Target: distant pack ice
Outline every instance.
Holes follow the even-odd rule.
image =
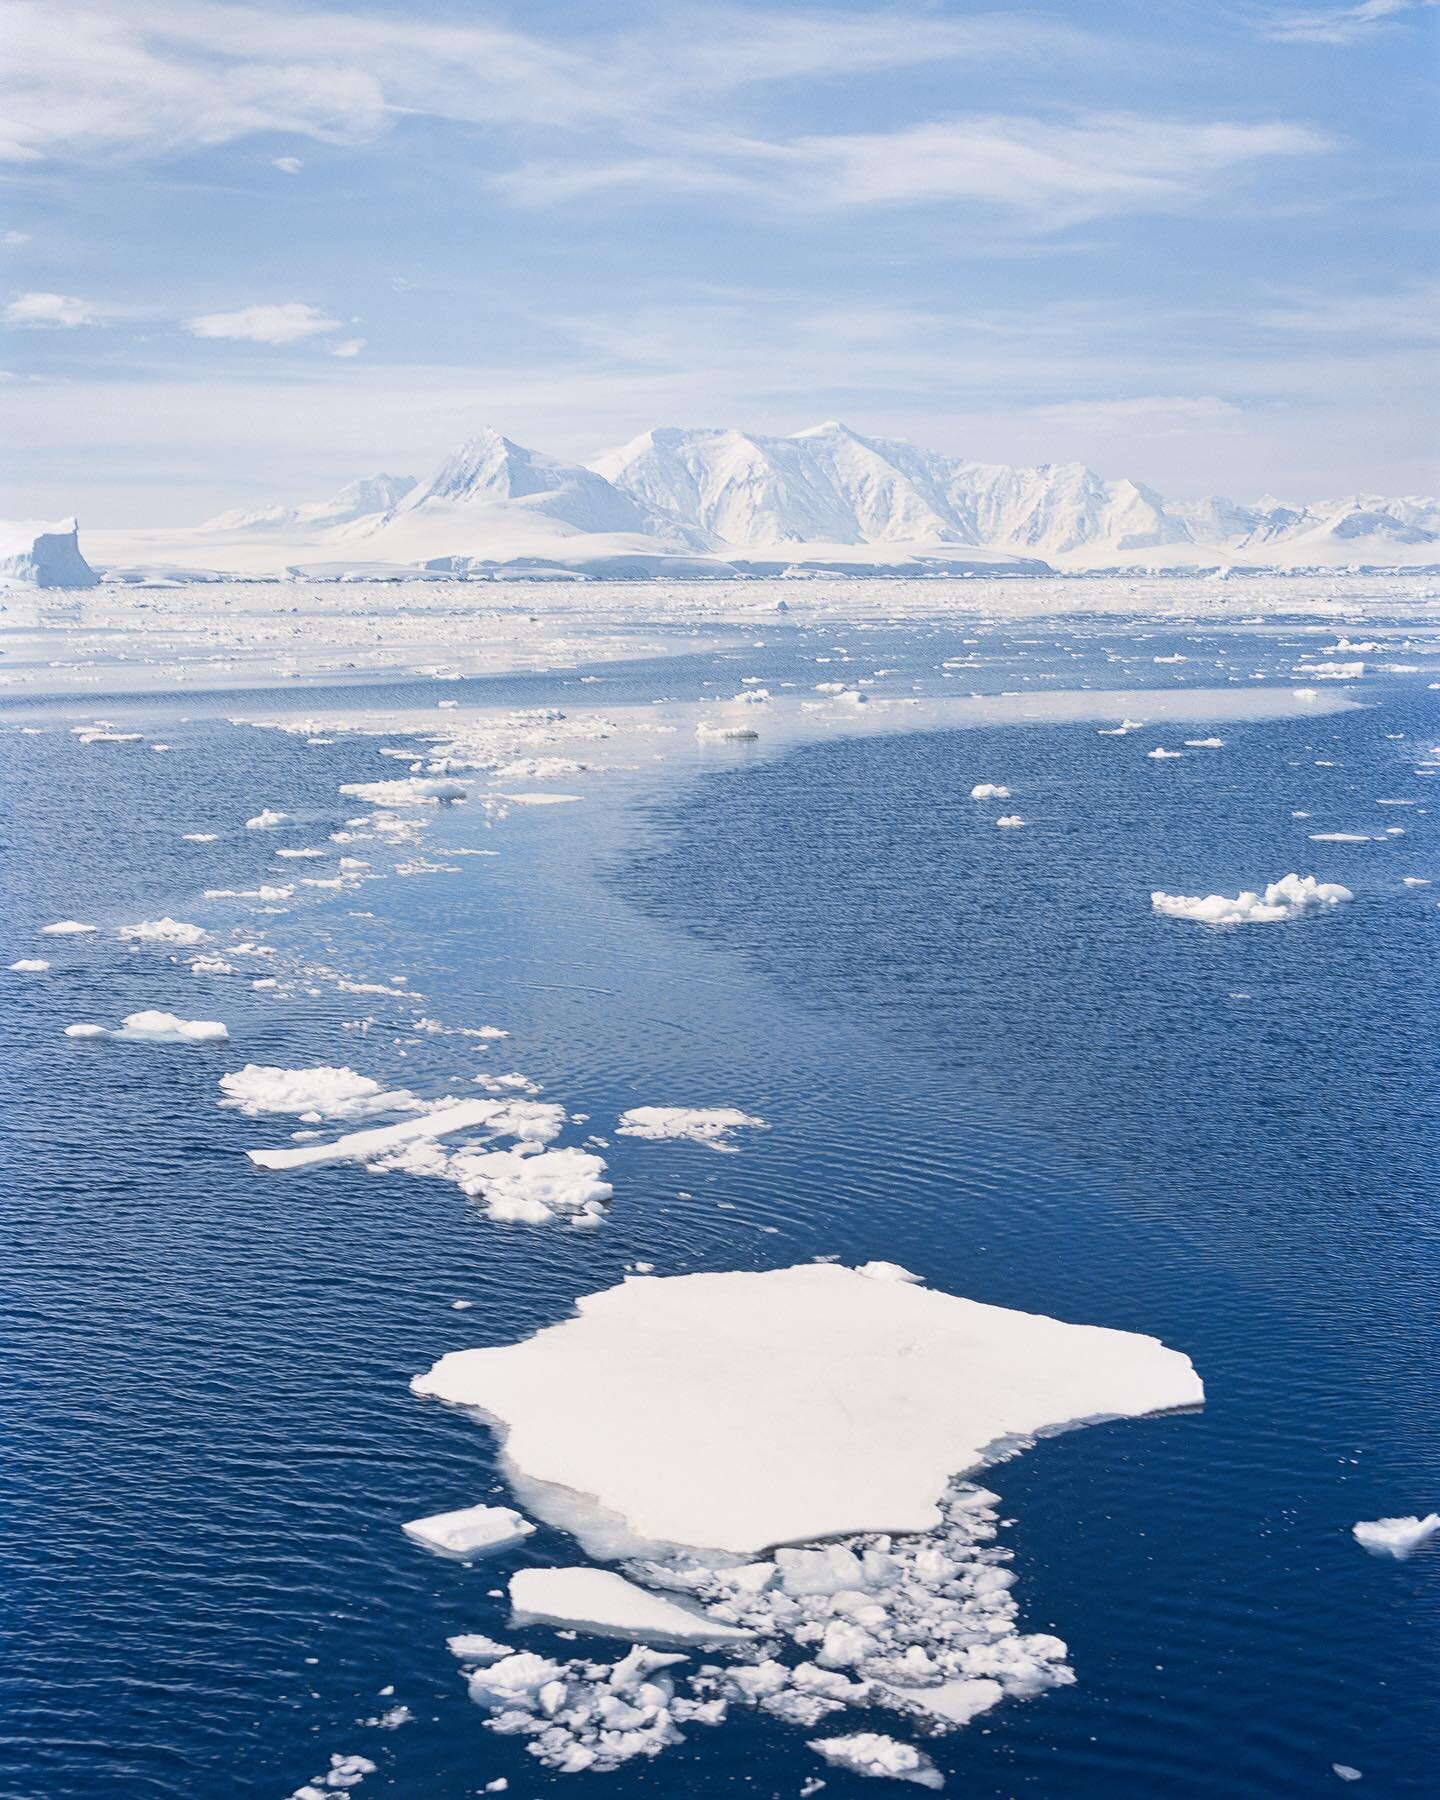
[[[813,570],[834,574],[1043,574],[1140,567],[1183,570],[1440,567],[1440,500],[1360,495],[1294,505],[1269,497],[1245,504],[1221,497],[1172,502],[1136,480],[1104,478],[1078,463],[1016,468],[927,451],[899,439],[869,438],[833,421],[784,437],[728,429],[658,428],[580,465],[527,448],[486,427],[421,480],[381,474],[355,480],[328,500],[225,512],[192,529],[96,532],[86,542],[110,580],[201,579],[224,575],[326,579],[524,575],[551,569],[593,577],[676,579]],[[41,560],[60,570],[61,551],[48,549]]]

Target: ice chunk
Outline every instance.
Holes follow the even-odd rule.
[[[339,790],[342,795],[359,799],[368,804],[388,807],[422,805],[437,805],[441,802],[462,800],[468,797],[470,786],[468,782],[452,778],[418,777],[341,785]]]
[[[874,1260],[858,1266],[856,1272],[872,1280],[895,1281],[910,1283],[920,1283],[923,1279],[894,1262]]]
[[[98,928],[93,924],[67,919],[48,924],[40,928],[42,935],[83,935],[95,933]]]
[[[252,1149],[245,1152],[253,1164],[267,1170],[286,1170],[343,1160],[370,1161],[412,1140],[437,1138],[487,1123],[500,1103],[484,1100],[458,1102],[395,1124],[349,1133],[331,1141],[278,1149]]]
[[[195,924],[177,920],[167,916],[156,920],[145,920],[117,928],[117,933],[123,940],[133,942],[147,942],[192,947],[208,940],[210,933]]]
[[[616,1129],[620,1135],[653,1140],[686,1140],[722,1151],[735,1151],[738,1147],[729,1142],[729,1133],[741,1128],[765,1128],[765,1121],[734,1108],[698,1108],[646,1106],[625,1110]]]
[[[50,970],[51,964],[47,959],[19,959],[8,966],[12,972],[31,973],[40,973]]]
[[[224,1097],[219,1104],[252,1117],[277,1113],[351,1120],[370,1116],[378,1112],[416,1109],[420,1103],[407,1090],[383,1091],[380,1083],[349,1068],[325,1065],[296,1069],[249,1064],[240,1070],[222,1075],[218,1083]]]
[[[643,1588],[612,1571],[591,1567],[525,1568],[510,1577],[509,1590],[515,1627],[537,1624],[573,1628],[645,1644],[680,1645],[707,1645],[750,1641],[755,1633],[715,1620]]]
[[[1011,790],[1003,785],[991,783],[980,783],[973,786],[970,792],[971,798],[978,801],[994,799],[1005,800],[1011,798]]]
[[[447,1640],[447,1648],[460,1662],[477,1665],[488,1664],[514,1653],[512,1648],[479,1633],[451,1635]]]
[[[943,1788],[944,1778],[929,1757],[915,1747],[878,1733],[861,1732],[834,1738],[809,1740],[809,1747],[831,1764],[857,1774],[901,1780],[935,1790]]]
[[[1017,814],[1001,815],[996,821],[997,826],[1004,828],[1018,828],[1023,826],[1026,822],[1022,816]]]
[[[171,1013],[156,1011],[139,1011],[126,1016],[118,1030],[111,1031],[98,1025],[85,1024],[66,1027],[66,1035],[74,1037],[111,1037],[122,1040],[167,1043],[210,1043],[228,1041],[228,1029],[222,1022],[210,1020],[185,1020]]]
[[[1296,918],[1312,908],[1334,906],[1353,900],[1353,892],[1337,883],[1319,883],[1314,876],[1300,877],[1292,872],[1266,887],[1263,895],[1247,889],[1234,898],[1220,895],[1196,896],[1173,895],[1157,890],[1151,894],[1152,909],[1165,915],[1215,925],[1227,925],[1251,922],[1270,922]]]
[[[245,822],[246,828],[254,830],[271,829],[288,820],[291,816],[284,812],[266,807]]]
[[[1390,1517],[1356,1523],[1352,1529],[1356,1542],[1373,1555],[1403,1560],[1440,1533],[1440,1514],[1431,1513],[1423,1517],[1414,1516]]]
[[[408,1521],[401,1528],[414,1541],[442,1554],[464,1558],[498,1553],[522,1541],[535,1531],[536,1527],[519,1513],[508,1507],[482,1504]]]
[[[577,1316],[514,1345],[452,1352],[411,1383],[415,1392],[480,1410],[506,1430],[506,1460],[532,1482],[557,1484],[594,1500],[643,1540],[748,1553],[853,1531],[930,1529],[950,1476],[978,1466],[994,1445],[1062,1426],[1199,1404],[1204,1391],[1187,1357],[1148,1337],[980,1304],[915,1284],[871,1279],[836,1264],[811,1264],[769,1271],[631,1278],[577,1302]],[[645,1408],[616,1408],[614,1395],[645,1393]]]

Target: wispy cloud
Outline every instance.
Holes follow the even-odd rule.
[[[1117,212],[1176,209],[1214,191],[1217,179],[1265,162],[1318,154],[1333,147],[1330,139],[1312,128],[1280,121],[1238,123],[1108,115],[1064,119],[980,115],[923,124],[892,132],[802,136],[790,141],[695,135],[672,155],[635,157],[582,165],[530,165],[501,178],[507,190],[535,204],[558,204],[608,187],[677,192],[705,190],[743,195],[748,203],[810,210],[972,204],[1003,209],[1033,224],[1065,225]]]
[[[1436,5],[1438,0],[1362,0],[1357,4],[1341,7],[1266,9],[1255,21],[1256,28],[1265,36],[1283,41],[1346,46],[1387,30],[1405,14]]]
[[[97,303],[72,296],[46,292],[30,292],[18,296],[5,307],[4,320],[10,326],[32,329],[71,329],[101,325],[104,321],[106,309]]]
[[[183,320],[184,329],[197,338],[251,342],[271,346],[288,346],[342,329],[343,322],[330,317],[307,303],[290,302],[277,304],[258,304],[232,311],[200,315]]]

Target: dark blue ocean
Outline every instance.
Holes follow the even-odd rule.
[[[469,1631],[548,1649],[547,1633],[510,1633],[501,1587],[515,1564],[574,1561],[574,1544],[547,1528],[502,1562],[468,1568],[428,1556],[401,1537],[402,1520],[507,1494],[487,1432],[408,1393],[408,1380],[448,1349],[515,1340],[644,1258],[662,1274],[886,1257],[974,1299],[1152,1333],[1191,1355],[1209,1391],[1204,1412],[1073,1431],[991,1471],[1016,1555],[1021,1626],[1065,1638],[1078,1681],[925,1744],[956,1795],[1192,1798],[1336,1792],[1335,1762],[1361,1770],[1365,1795],[1433,1794],[1440,1762],[1440,1550],[1385,1564],[1352,1543],[1353,1521],[1440,1507],[1440,1210],[1436,1201],[1440,855],[1433,794],[1440,711],[1425,675],[1377,673],[1355,685],[1356,711],[1216,726],[1226,747],[1157,765],[1142,748],[1207,734],[1194,724],[1116,740],[1087,724],[1027,724],[743,745],[559,781],[581,804],[518,810],[490,831],[474,806],[444,810],[422,849],[492,848],[446,872],[309,894],[274,916],[199,901],[204,886],[252,886],[272,849],[236,824],[264,805],[285,808],[317,844],[357,809],[337,786],[390,774],[364,736],[319,744],[229,721],[356,704],[355,690],[11,701],[2,706],[4,959],[50,957],[46,976],[3,975],[3,1184],[0,1790],[9,1800],[280,1800],[345,1752],[380,1765],[358,1793],[452,1800],[505,1776],[514,1795],[593,1786],[608,1794],[795,1796],[818,1773],[837,1796],[874,1786],[817,1764],[800,1731],[743,1710],[655,1760],[603,1776],[554,1777],[468,1702],[445,1637]],[[445,1093],[480,1067],[521,1070],[607,1135],[621,1109],[640,1104],[738,1105],[771,1123],[736,1155],[610,1137],[610,1218],[598,1233],[494,1225],[450,1186],[340,1166],[266,1177],[242,1155],[293,1124],[220,1111],[215,1080],[242,1063],[347,1064],[385,1081]],[[764,645],[558,674],[447,684],[461,705],[598,707],[732,691],[741,674],[815,684],[835,644],[941,694],[940,662],[972,655],[966,628],[767,628]],[[964,688],[1151,686],[1222,679],[1185,634],[1108,622],[992,630]],[[116,939],[37,936],[56,918],[115,924],[166,915],[263,936],[281,958],[411,990],[448,1026],[507,1028],[497,1049],[411,1030],[413,1010],[316,981],[280,996]],[[1355,903],[1293,922],[1216,931],[1151,915],[1149,890],[1232,893],[1295,869],[1350,886]],[[66,1040],[64,1026],[146,1007],[227,1021],[231,1044],[186,1048]],[[1210,664],[1283,671],[1321,640],[1279,627],[1210,633]],[[174,747],[82,745],[69,729],[98,715]],[[969,787],[1004,780],[1030,824],[999,832]],[[435,706],[434,684],[364,689],[365,704]],[[871,1711],[826,1723],[911,1736],[902,1719]],[[1391,841],[1310,843],[1309,830],[1384,833]],[[416,1716],[396,1731],[365,1723],[399,1701]]]

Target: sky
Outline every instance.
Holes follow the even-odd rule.
[[[227,506],[320,498],[361,474],[420,474],[481,426],[577,461],[657,425],[725,425],[782,434],[828,419],[983,462],[1083,462],[1177,497],[1436,493],[1440,407],[1436,120],[1440,117],[1440,7],[1435,0],[1106,0],[1030,6],[955,3],[648,4],[646,0],[247,0],[0,0],[0,514],[114,526],[189,524]]]

